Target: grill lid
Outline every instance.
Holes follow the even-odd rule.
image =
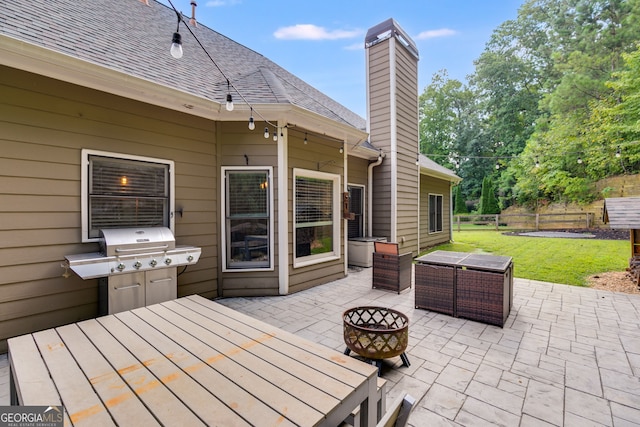
[[[149,228],[132,228],[100,229],[100,250],[103,255],[108,256],[118,256],[148,252],[155,252],[175,249],[175,239],[170,229],[166,227],[151,227]]]

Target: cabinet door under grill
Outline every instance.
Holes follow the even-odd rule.
[[[108,313],[111,314],[116,313],[144,306],[145,304],[145,293],[144,289],[145,279],[145,272],[125,274],[110,276],[108,279],[108,300],[109,298]]]
[[[177,268],[173,267],[174,268],[164,268],[156,270],[146,271],[146,305],[150,305],[167,301],[172,300],[177,298]]]

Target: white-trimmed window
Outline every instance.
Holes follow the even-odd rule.
[[[246,271],[252,269],[273,269],[273,228],[272,187],[271,183],[272,167],[222,167],[222,173],[224,184],[222,190],[222,211],[224,215],[224,220],[222,225],[223,245],[223,271]]]
[[[340,211],[341,207],[340,194],[340,175],[299,169],[294,169],[294,267],[299,267],[329,260],[340,258]]]
[[[429,233],[442,232],[443,230],[443,196],[438,194],[429,194]]]
[[[174,220],[173,216],[174,202],[174,161],[91,150],[82,150],[81,194],[82,238],[84,242],[97,241],[100,229],[138,227],[154,227],[161,226],[168,227],[173,231]]]

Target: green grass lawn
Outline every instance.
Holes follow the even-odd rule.
[[[438,246],[427,251],[442,250],[464,252],[481,252],[513,257],[515,277],[564,284],[585,286],[587,277],[594,274],[612,271],[624,271],[628,265],[630,253],[629,241],[533,237],[504,235],[500,232],[484,231],[462,231],[453,233],[455,242]]]

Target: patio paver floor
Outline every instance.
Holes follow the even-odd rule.
[[[640,296],[520,279],[514,279],[514,306],[503,328],[414,308],[414,288],[401,294],[371,288],[371,269],[351,269],[347,278],[286,296],[219,299],[221,303],[266,322],[342,352],[346,348],[342,336],[342,313],[349,308],[362,305],[376,305],[393,308],[406,314],[410,318],[408,356],[412,366],[404,367],[399,357],[384,361],[382,375],[387,381],[388,401],[392,401],[402,390],[411,394],[417,401],[409,421],[410,426],[470,426],[485,425],[518,426],[640,426]],[[0,355],[0,405],[9,405],[8,367],[6,355]]]

